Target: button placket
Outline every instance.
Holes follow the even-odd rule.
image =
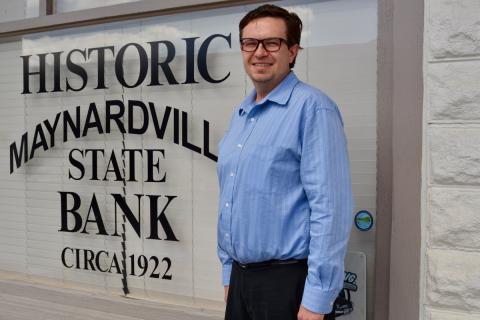
[[[230,224],[234,218],[233,213],[233,196],[235,192],[236,183],[237,179],[236,178],[238,171],[239,163],[242,153],[251,134],[254,128],[257,121],[258,120],[254,117],[244,119],[249,124],[245,126],[243,130],[243,134],[239,135],[240,140],[237,145],[236,159],[234,165],[230,170],[229,176],[232,178],[229,183],[230,188],[230,192],[227,199],[228,199],[224,206],[228,208]],[[226,240],[229,240],[231,246],[234,251],[233,244],[233,238],[230,228],[230,232],[225,232],[224,236]]]

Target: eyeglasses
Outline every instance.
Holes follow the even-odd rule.
[[[264,39],[246,38],[242,38],[240,41],[241,50],[247,52],[252,52],[256,51],[260,43],[261,43],[264,49],[268,52],[275,52],[279,50],[283,41],[287,44],[286,40],[282,38],[268,38]]]

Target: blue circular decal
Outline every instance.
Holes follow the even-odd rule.
[[[355,224],[358,229],[362,231],[367,231],[371,229],[373,225],[373,217],[371,213],[365,210],[360,210],[355,216]]]

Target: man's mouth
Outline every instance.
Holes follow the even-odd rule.
[[[253,63],[253,66],[260,67],[268,67],[272,65],[271,63]]]

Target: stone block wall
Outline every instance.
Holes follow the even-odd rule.
[[[480,0],[425,0],[424,86],[425,98],[424,129],[423,222],[423,262],[422,275],[423,281],[421,317],[426,320],[480,320],[480,314]]]

